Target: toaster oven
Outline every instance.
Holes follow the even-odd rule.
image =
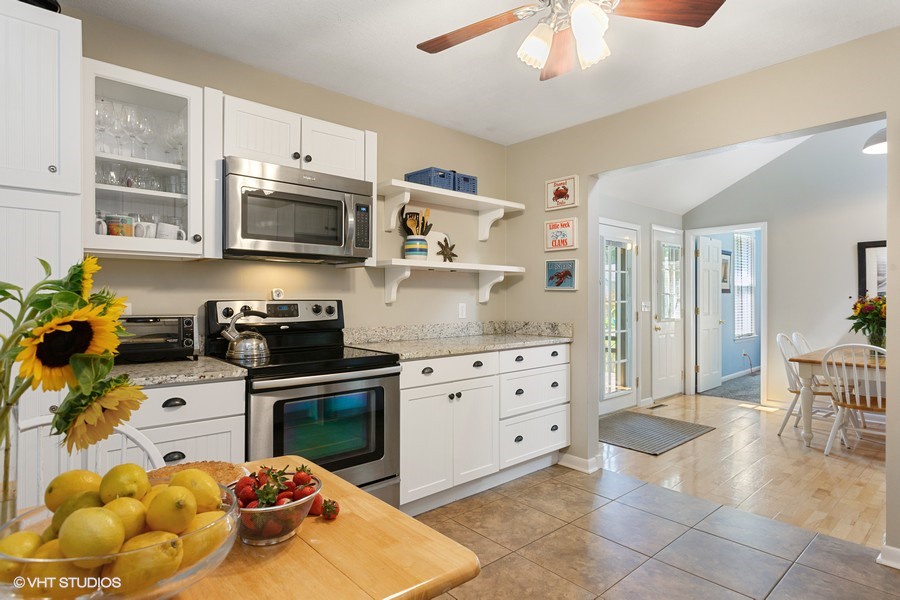
[[[119,318],[127,334],[120,338],[117,361],[130,362],[145,362],[195,357],[195,315],[125,315]]]

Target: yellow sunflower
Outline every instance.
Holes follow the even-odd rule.
[[[98,272],[101,268],[98,263],[98,258],[91,256],[87,256],[82,263],[82,290],[81,295],[86,301],[90,296],[90,294],[93,287],[93,275]]]
[[[82,450],[110,436],[114,431],[114,427],[129,420],[132,412],[138,409],[141,403],[146,397],[139,386],[134,386],[129,383],[113,382],[111,386],[104,392],[92,399],[74,419],[65,431],[67,451],[71,454],[73,447]]]
[[[33,329],[20,343],[21,349],[15,361],[21,362],[20,375],[23,379],[33,377],[31,387],[35,389],[42,384],[43,391],[54,391],[62,389],[65,385],[74,386],[78,383],[69,362],[71,357],[79,353],[102,354],[115,351],[120,343],[115,333],[116,325],[116,317],[112,315],[103,315],[103,306],[88,305],[62,317],[55,317],[48,322]]]

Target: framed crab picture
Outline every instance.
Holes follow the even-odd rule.
[[[578,175],[572,175],[566,177],[545,181],[545,210],[550,211],[574,207],[578,206]]]
[[[560,291],[573,291],[577,290],[577,259],[569,259],[565,260],[545,260],[545,290]]]
[[[552,251],[571,250],[577,248],[577,241],[576,237],[577,227],[577,217],[568,218],[545,221],[544,228],[544,247],[545,251]]]

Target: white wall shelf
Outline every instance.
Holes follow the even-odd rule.
[[[414,260],[396,258],[376,261],[375,267],[385,269],[385,303],[390,304],[396,301],[398,287],[401,282],[409,278],[413,270],[424,270],[458,272],[474,272],[479,274],[479,281],[478,302],[487,303],[493,286],[503,281],[507,274],[525,273],[524,267],[501,265],[466,263],[450,263]]]
[[[385,209],[383,215],[383,227],[386,232],[392,232],[397,228],[399,219],[398,214],[401,207],[406,205],[412,200],[425,204],[450,207],[474,212],[478,214],[478,239],[486,242],[489,238],[491,225],[509,212],[525,210],[524,204],[413,183],[396,179],[392,179],[378,184],[378,194],[385,197]]]

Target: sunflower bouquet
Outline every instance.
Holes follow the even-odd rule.
[[[11,438],[15,436],[10,421],[19,400],[27,390],[59,391],[68,386],[68,393],[56,411],[51,426],[51,434],[63,435],[68,451],[81,450],[109,436],[116,425],[128,419],[146,397],[138,386],[133,385],[127,375],[109,377],[120,336],[125,333],[118,319],[125,308],[123,297],[118,297],[107,288],[93,291],[93,277],[100,269],[96,258],[88,257],[71,267],[62,279],[53,279],[49,264],[39,259],[46,276],[27,291],[12,283],[0,282],[0,312],[11,324],[0,336],[0,446],[3,450],[3,501],[8,500]]]
[[[852,315],[846,318],[852,321],[851,332],[862,332],[867,338],[870,344],[879,347],[885,347],[886,327],[886,296],[879,296],[871,297],[865,296],[857,299],[853,306]]]

